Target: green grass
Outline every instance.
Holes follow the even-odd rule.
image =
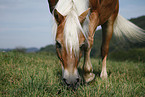
[[[74,97],[78,96],[79,97],[97,97],[101,96],[105,97],[108,96],[123,97],[121,96],[127,97],[131,96],[138,97],[145,96],[145,65],[142,61],[140,62],[124,61],[120,62],[108,60],[107,63],[108,80],[104,81],[100,79],[99,75],[101,71],[101,60],[97,59],[91,59],[93,65],[94,71],[96,75],[96,79],[92,82],[88,84],[81,84],[76,91],[72,91],[71,89],[68,90],[63,84],[61,80],[61,66],[60,66],[58,58],[54,55],[34,53],[32,54],[25,54],[13,52],[9,52],[7,53],[0,53],[0,96],[11,96],[22,97],[49,97],[53,96],[53,97],[57,96],[62,97],[70,97],[68,96]],[[80,63],[79,68],[79,69],[81,73],[82,63],[83,63],[82,59]]]

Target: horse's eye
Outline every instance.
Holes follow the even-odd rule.
[[[56,41],[56,48],[57,48],[61,49],[62,46],[61,46],[60,42]]]
[[[83,43],[80,47],[81,50],[86,50],[88,45],[87,43]]]
[[[80,49],[83,50],[84,46],[82,45],[81,44]]]
[[[85,44],[83,43],[80,47],[81,50],[84,50],[85,48]]]

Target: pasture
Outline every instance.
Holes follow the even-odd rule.
[[[117,61],[109,59],[107,61],[107,65],[108,79],[105,81],[101,80],[99,76],[101,71],[101,59],[95,59],[93,58],[91,59],[93,66],[94,71],[93,71],[96,75],[96,77],[94,81],[90,83],[86,84],[82,83],[78,88],[76,91],[70,90],[72,89],[67,89],[67,87],[63,86],[63,83],[61,79],[61,67],[58,59],[55,55],[47,53],[24,53],[12,52],[4,53],[0,52],[0,96],[4,96],[29,97],[57,97],[55,96],[64,97],[70,97],[68,96],[75,97],[101,97],[99,96],[107,97],[105,96],[114,97],[141,97],[145,96],[145,61],[125,61]],[[83,57],[79,65],[79,71],[81,75],[82,70],[81,70],[83,62]]]

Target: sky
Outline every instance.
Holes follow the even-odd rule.
[[[54,44],[54,42],[52,32],[52,26],[53,22],[52,15],[50,14],[48,5],[47,0],[0,0],[0,48],[7,48],[26,47],[24,48],[35,47],[40,48],[50,44]],[[128,19],[133,18],[140,16],[145,15],[145,0],[120,0],[120,11],[119,13],[123,16]]]

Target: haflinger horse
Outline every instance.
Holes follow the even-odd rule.
[[[92,63],[91,65],[90,55],[91,49],[93,45],[94,36],[97,26],[101,25],[102,29],[102,44],[101,48],[102,64],[102,70],[100,76],[103,80],[107,78],[106,63],[109,47],[109,43],[112,37],[113,31],[117,37],[125,37],[132,41],[144,41],[145,37],[144,30],[143,30],[127,20],[120,15],[118,14],[119,8],[119,0],[48,0],[49,6],[50,11],[54,17],[54,27],[53,32],[55,37],[56,45],[56,49],[57,55],[61,63],[62,69],[62,77],[65,84],[71,87],[76,87],[80,82],[80,78],[77,67],[78,67],[79,61],[82,55],[83,52],[84,54],[83,75],[84,81],[88,83],[88,82],[92,81],[95,77],[95,75],[93,72]]]

